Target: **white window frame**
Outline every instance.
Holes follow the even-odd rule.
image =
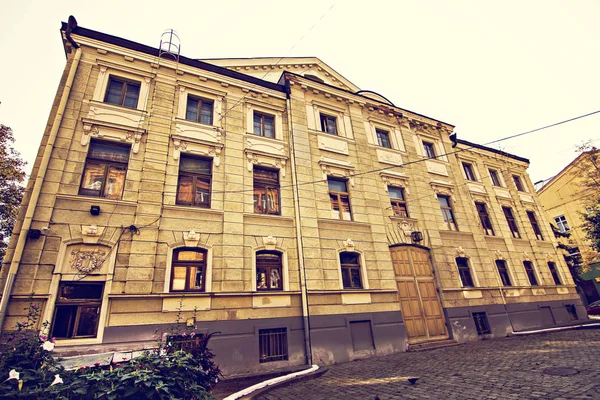
[[[207,125],[210,126],[221,126],[220,119],[225,93],[207,88],[201,88],[192,86],[188,83],[182,82],[179,87],[179,98],[177,112],[177,118],[189,122],[189,123],[207,126],[197,121],[191,121],[186,119],[187,104],[189,96],[213,101],[213,108],[212,125]]]
[[[254,134],[254,113],[257,112],[263,114],[270,115],[274,117],[275,138],[271,138],[260,136],[262,139],[269,140],[276,140],[283,141],[283,124],[282,120],[284,108],[274,105],[246,100],[246,131],[248,135],[259,136]]]
[[[264,246],[262,247],[253,249],[252,254],[252,291],[266,296],[289,291],[289,271],[288,256],[287,251],[281,248],[277,247],[271,248],[273,247],[268,248]],[[256,285],[256,280],[257,276],[256,269],[256,256],[259,251],[275,251],[280,253],[282,258],[282,276],[283,290],[272,290],[258,291]]]
[[[367,274],[366,264],[364,254],[365,253],[354,248],[346,248],[338,249],[336,254],[337,258],[336,260],[337,264],[339,279],[339,284],[340,290],[350,293],[355,290],[366,290],[370,289]],[[345,289],[343,285],[343,279],[341,269],[341,262],[340,255],[344,252],[355,253],[359,254],[360,264],[361,279],[362,289]]]
[[[566,233],[571,231],[571,229],[570,225],[567,220],[564,214],[562,214],[554,218],[554,220],[558,228],[561,233]],[[564,228],[564,223],[566,223],[569,228],[569,229],[561,229],[561,225]],[[564,222],[559,220],[562,218],[564,219]]]
[[[169,248],[167,255],[164,287],[163,288],[163,293],[174,293],[181,294],[186,296],[203,294],[212,292],[212,280],[213,258],[213,250],[212,246],[205,246],[194,243],[189,244],[179,244],[176,246]],[[205,284],[205,290],[202,292],[182,292],[181,291],[171,292],[170,290],[172,269],[173,255],[175,251],[182,248],[197,248],[206,251],[206,261]]]
[[[307,104],[306,107],[307,125],[308,129],[313,130],[319,133],[333,138],[337,137],[339,138],[354,139],[351,123],[348,112],[343,108],[335,106],[331,104],[321,103],[314,100]],[[322,131],[321,128],[320,115],[323,114],[328,115],[336,118],[336,123],[337,135],[332,135]]]
[[[98,62],[100,69],[92,100],[102,103],[105,103],[106,90],[107,90],[110,77],[120,78],[126,80],[140,82],[140,90],[136,110],[146,110],[148,101],[149,89],[150,83],[153,75],[146,72],[129,67],[102,62]],[[119,106],[106,103],[112,106],[121,107]]]

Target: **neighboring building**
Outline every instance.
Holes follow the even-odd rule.
[[[587,304],[600,299],[600,265],[597,253],[592,250],[585,233],[581,227],[584,221],[581,213],[584,212],[591,196],[595,195],[585,185],[586,170],[593,167],[587,160],[591,153],[583,152],[559,173],[538,189],[538,197],[549,220],[557,234],[559,244],[574,272],[577,276],[576,281],[579,291],[583,296]]]
[[[158,49],[83,28],[75,28],[69,39],[64,23],[62,33],[68,59],[2,272],[3,329],[12,329],[31,297],[44,306],[43,314],[62,354],[138,349],[154,345],[154,334],[174,323],[178,315],[202,332],[220,332],[210,343],[226,374],[241,374],[312,362],[326,364],[407,350],[408,344],[451,338],[461,341],[504,336],[510,331],[560,324],[586,315],[526,171],[527,159],[461,140],[453,150],[451,125],[395,106],[379,94],[361,90],[317,58],[197,60],[184,57],[160,57]]]

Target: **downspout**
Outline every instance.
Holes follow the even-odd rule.
[[[302,234],[299,200],[299,191],[296,168],[295,152],[293,132],[291,105],[291,91],[289,81],[286,76],[285,82],[286,92],[286,102],[288,125],[288,130],[290,137],[290,162],[294,201],[294,208],[297,246],[299,258],[298,256],[301,296],[304,336],[306,360],[306,365],[312,365],[312,350],[310,328],[310,317],[308,305],[308,296],[306,284],[306,272],[304,262],[304,256]]]
[[[17,274],[28,234],[41,191],[50,158],[70,93],[72,85],[81,56],[81,49],[77,47],[62,94],[60,102],[52,126],[35,181],[22,225],[19,234],[11,262],[5,285],[0,302],[0,333],[4,321],[9,300],[12,290],[15,278]]]

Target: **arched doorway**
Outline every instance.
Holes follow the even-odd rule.
[[[430,258],[429,250],[424,247],[412,245],[395,245],[390,247],[390,251],[398,290],[398,294],[409,343],[413,343],[425,341],[446,339],[448,335],[440,302],[437,291]]]

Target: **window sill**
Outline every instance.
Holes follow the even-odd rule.
[[[93,338],[84,338],[76,339],[78,338],[70,339],[57,339],[55,343],[56,347],[63,347],[79,345],[101,344],[102,343],[102,339],[97,337]]]
[[[285,216],[272,214],[251,213],[244,213],[244,218],[251,218],[255,217],[261,219],[267,219],[280,220],[293,221],[293,219],[294,218]]]
[[[277,137],[277,133],[275,138],[273,138],[256,134],[252,132],[247,132],[245,133],[249,136],[247,137],[258,138],[268,141],[272,141],[278,143],[284,142],[283,141],[283,139]]]
[[[346,294],[353,293],[351,294],[358,293],[397,293],[397,290],[391,289],[336,289],[332,290],[308,290],[308,294]]]
[[[124,112],[129,112],[135,114],[141,115],[143,114],[147,114],[147,111],[143,109],[136,108],[132,108],[105,102],[103,101],[93,100],[89,100],[90,104],[97,106],[103,107],[117,111]],[[138,101],[139,103],[139,98]]]
[[[179,205],[173,204],[164,204],[162,209],[176,210],[180,211],[184,210],[197,212],[202,213],[218,214],[222,215],[224,213],[223,210],[217,210],[213,208],[206,208],[194,206]]]
[[[137,202],[128,200],[122,200],[110,199],[102,197],[98,197],[82,195],[57,194],[56,197],[58,199],[72,200],[83,201],[83,199],[89,200],[89,202],[92,202],[108,204],[115,204],[130,205],[134,206],[137,205]]]
[[[369,223],[367,223],[355,221],[350,221],[337,219],[329,218],[318,218],[318,223],[332,223],[336,224],[338,223],[343,225],[362,226],[369,227],[372,225]]]
[[[338,134],[330,134],[319,130],[311,129],[309,128],[308,130],[310,134],[327,137],[328,138],[332,138],[341,140],[345,141],[349,143],[355,143],[355,139],[342,136]]]

